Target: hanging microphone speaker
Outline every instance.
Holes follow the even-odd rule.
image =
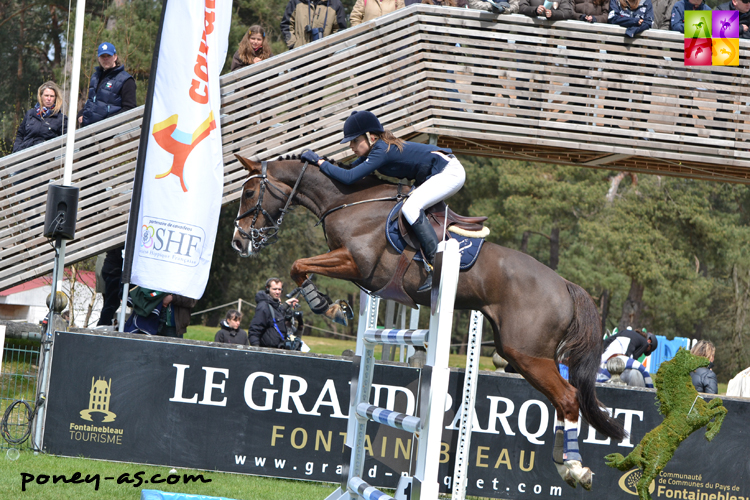
[[[60,238],[66,240],[70,240],[74,239],[75,233],[79,192],[79,188],[70,186],[65,186],[50,184],[48,190],[45,219],[43,235],[47,238]]]

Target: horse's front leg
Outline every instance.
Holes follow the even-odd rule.
[[[347,325],[347,319],[353,319],[352,309],[346,301],[338,300],[332,303],[330,298],[318,290],[314,283],[309,280],[308,276],[313,273],[334,278],[346,280],[354,280],[361,279],[361,274],[349,250],[345,248],[340,248],[324,254],[309,258],[299,259],[292,264],[291,277],[300,288],[307,303],[315,314],[323,314],[339,324]]]

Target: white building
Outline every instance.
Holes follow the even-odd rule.
[[[45,318],[48,312],[46,304],[46,298],[51,292],[51,274],[50,274],[0,292],[0,319],[7,320],[21,321],[37,324]],[[71,289],[70,274],[67,268],[61,290],[69,299],[68,308],[71,312],[72,326],[83,328],[96,326],[103,303],[102,295],[96,293],[96,280],[95,273],[90,271],[78,271],[73,290],[73,299],[71,304]],[[87,314],[91,306],[91,314],[87,324],[85,324]]]

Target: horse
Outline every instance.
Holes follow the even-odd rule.
[[[616,452],[605,457],[607,465],[625,472],[634,467],[641,468],[642,474],[636,487],[640,500],[651,500],[649,489],[651,484],[671,459],[680,443],[695,431],[705,426],[706,430],[705,438],[710,443],[719,431],[727,412],[720,398],[715,398],[708,404],[701,398],[693,385],[690,373],[700,367],[709,366],[709,359],[693,355],[687,350],[680,348],[674,358],[660,365],[655,384],[657,391],[656,396],[659,403],[659,412],[665,416],[663,422],[648,433],[626,458]]]
[[[596,395],[595,382],[602,351],[602,335],[599,317],[594,301],[583,288],[560,277],[557,273],[526,254],[486,241],[473,267],[460,273],[454,309],[481,311],[491,326],[496,349],[531,385],[547,397],[556,410],[554,462],[560,475],[567,484],[591,489],[592,472],[583,466],[577,443],[578,411],[601,434],[620,441],[625,435],[623,425],[604,411]],[[316,165],[309,165],[296,158],[280,158],[276,161],[255,162],[236,155],[249,174],[242,188],[240,205],[232,241],[233,248],[243,257],[255,255],[275,240],[286,213],[294,205],[302,206],[314,214],[322,225],[330,252],[320,255],[296,260],[291,267],[291,278],[302,290],[312,310],[338,320],[350,312],[344,302],[331,303],[308,278],[312,273],[353,282],[366,291],[379,291],[392,277],[401,257],[386,240],[384,224],[401,193],[401,186],[370,175],[349,186],[328,178]],[[409,265],[403,277],[403,289],[415,303],[428,306],[431,294],[416,292],[428,274],[422,265]],[[557,362],[562,356],[569,367],[569,383],[559,373]]]

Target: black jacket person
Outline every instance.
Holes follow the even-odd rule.
[[[111,43],[105,42],[99,45],[98,54],[99,65],[95,70],[91,78],[89,87],[88,98],[80,115],[79,120],[83,126],[92,124],[124,111],[136,108],[136,83],[132,76],[124,70],[118,59],[115,47]]]
[[[267,281],[265,290],[259,291],[256,295],[256,310],[248,330],[249,344],[253,346],[278,348],[282,347],[287,337],[287,328],[285,322],[285,317],[292,307],[299,303],[297,298],[287,300],[285,304],[280,302],[282,283],[278,278],[272,278]]]

